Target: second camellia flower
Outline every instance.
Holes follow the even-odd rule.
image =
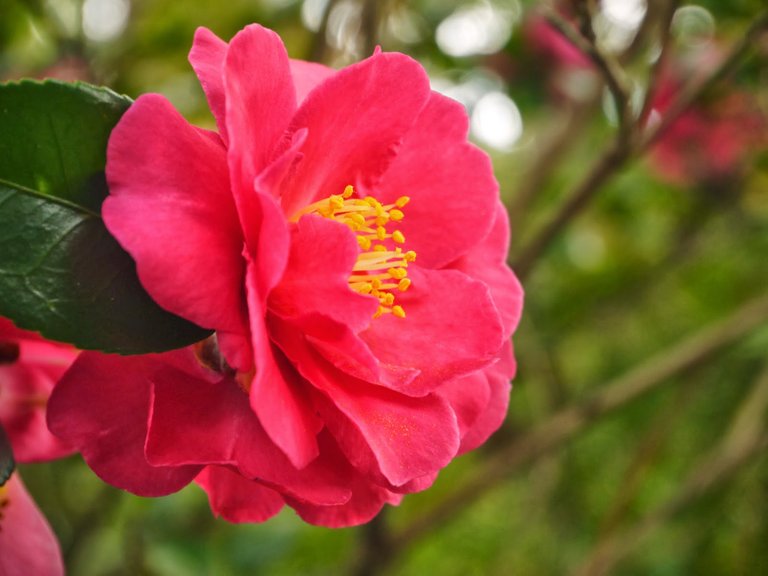
[[[503,420],[515,366],[509,339],[519,320],[523,292],[506,263],[508,223],[487,155],[467,142],[467,116],[462,106],[432,91],[422,66],[402,54],[378,52],[363,62],[338,71],[289,58],[277,34],[254,24],[226,44],[204,28],[198,31],[190,57],[217,123],[218,134],[191,126],[159,95],[140,96],[116,127],[109,142],[107,175],[111,193],[102,210],[108,228],[135,259],[143,286],[162,307],[214,331],[216,336],[192,348],[155,356],[123,358],[84,352],[53,394],[49,421],[55,433],[79,448],[92,468],[107,481],[142,495],[166,495],[195,479],[207,491],[213,510],[232,521],[263,521],[288,503],[308,522],[338,527],[367,521],[386,503],[398,503],[401,494],[424,489],[453,457],[484,442]]]

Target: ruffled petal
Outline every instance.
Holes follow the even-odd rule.
[[[226,96],[226,119],[228,139],[228,158],[233,189],[239,205],[240,197],[252,193],[254,180],[270,161],[274,150],[284,133],[296,108],[296,97],[287,54],[281,39],[276,33],[254,23],[240,31],[231,41],[225,58],[224,81]]]
[[[290,67],[296,92],[297,101],[301,103],[314,88],[337,71],[324,65],[317,63],[294,59],[290,59]]]
[[[284,505],[284,500],[280,494],[256,481],[247,479],[233,470],[219,466],[208,466],[199,474],[195,480],[207,493],[210,506],[215,516],[221,517],[230,522],[236,523],[251,522],[264,522],[278,513]]]
[[[157,302],[166,309],[207,328],[239,334],[248,334],[244,301],[244,262],[241,256],[243,240],[237,215],[229,188],[225,150],[219,139],[189,125],[162,96],[147,95],[139,98],[126,113],[111,134],[108,149],[107,174],[110,191],[102,210],[107,227],[137,262],[138,273],[143,285]]]
[[[504,340],[500,318],[486,285],[456,270],[426,270],[413,265],[408,271],[413,284],[407,291],[398,295],[398,301],[405,310],[406,318],[396,318],[391,313],[378,318],[361,335],[380,362],[417,370],[421,373],[402,391],[415,396],[426,394],[447,381],[485,367],[495,360]]]
[[[50,526],[27,492],[18,474],[13,474],[9,480],[0,490],[0,569],[2,576],[64,576],[63,560],[58,542]]]
[[[326,505],[346,502],[349,497],[348,481],[337,473],[334,462],[318,458],[302,470],[297,470],[279,448],[270,440],[250,406],[246,393],[231,379],[225,378],[215,382],[170,370],[155,375],[152,390],[152,410],[146,446],[147,459],[155,465],[176,466],[193,463],[202,465],[213,464],[233,466],[244,476],[261,481],[273,488],[305,501]]]
[[[327,426],[352,464],[369,477],[383,476],[385,482],[397,486],[444,467],[454,456],[459,444],[458,427],[454,413],[443,399],[431,395],[420,398],[414,398],[352,378],[336,370],[305,342],[301,334],[296,332],[289,324],[275,321],[276,339],[296,365],[300,373],[324,395],[315,398],[315,405]]]
[[[55,388],[48,405],[48,425],[52,432],[82,452],[83,458],[99,477],[110,484],[142,496],[161,496],[176,492],[190,482],[201,470],[201,466],[150,466],[144,453],[150,404],[150,380],[156,371],[166,365],[163,359],[170,358],[179,353],[125,357],[89,352],[83,352]]]
[[[216,121],[219,132],[224,143],[228,142],[225,110],[226,100],[223,75],[224,71],[224,65],[228,47],[226,43],[205,27],[199,27],[195,33],[192,47],[189,54],[189,61],[195,72],[207,97],[208,103]]]
[[[269,308],[283,318],[292,319],[315,313],[326,316],[349,327],[352,331],[357,332],[368,326],[379,304],[375,298],[358,294],[351,289],[348,280],[358,256],[359,250],[354,233],[345,225],[317,216],[309,215],[301,218],[292,229],[290,258],[284,274],[280,282],[270,294],[268,304]]]
[[[488,406],[491,396],[491,391],[485,371],[477,371],[471,374],[449,381],[437,389],[436,394],[448,401],[456,415],[462,440],[481,414]]]
[[[522,313],[524,290],[515,275],[506,263],[509,245],[509,225],[506,210],[502,204],[497,202],[493,223],[485,238],[461,258],[448,266],[461,271],[472,277],[482,281],[488,285],[495,304],[503,321],[505,338],[509,338],[516,329]]]
[[[258,271],[255,265],[249,266],[248,285],[249,309],[251,320],[256,369],[250,384],[250,404],[269,437],[284,453],[295,467],[301,469],[318,456],[316,436],[322,426],[306,396],[306,385],[280,351],[273,346],[266,324],[266,309],[255,287]]]
[[[291,132],[306,128],[310,131],[302,151],[305,156],[283,188],[283,209],[289,217],[314,201],[332,194],[341,194],[346,185],[352,184],[364,191],[373,189],[393,158],[397,147],[416,119],[429,97],[429,83],[423,68],[415,61],[401,54],[380,53],[331,75],[311,92],[303,102],[291,124]]]
[[[304,521],[314,525],[332,528],[338,528],[356,526],[368,522],[377,515],[385,504],[398,505],[402,499],[401,496],[358,477],[353,487],[352,496],[346,504],[332,506],[316,506],[292,500],[287,501]]]
[[[510,397],[511,385],[510,380],[514,377],[516,366],[512,352],[511,342],[503,350],[500,361],[483,372],[487,379],[490,396],[485,408],[472,423],[462,438],[459,454],[464,454],[482,445],[502,424],[506,416]]]
[[[399,196],[409,196],[411,200],[404,210],[405,218],[397,224],[407,240],[407,248],[417,251],[420,265],[429,268],[439,268],[464,254],[479,242],[493,220],[498,199],[498,184],[494,178],[490,160],[486,153],[467,141],[468,123],[467,113],[459,103],[433,92],[428,103],[405,138],[389,168],[372,194],[383,203],[394,202]]]
[[[46,461],[62,457],[74,452],[72,448],[51,434],[46,425],[46,409],[48,398],[55,384],[75,359],[80,352],[70,346],[47,341],[36,334],[17,329],[8,321],[0,322],[0,343],[7,342],[18,346],[18,359],[10,364],[0,364],[0,422],[7,432],[17,461],[22,463]]]

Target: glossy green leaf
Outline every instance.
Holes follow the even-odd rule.
[[[208,332],[160,308],[143,289],[136,274],[134,261],[108,233],[100,216],[100,206],[108,192],[104,173],[107,140],[112,129],[132,101],[111,91],[84,84],[24,81],[0,86],[0,315],[9,317],[22,327],[39,331],[51,339],[73,343],[80,348],[130,354],[154,352],[181,347],[205,337]]]

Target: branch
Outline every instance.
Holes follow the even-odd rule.
[[[720,349],[732,343],[768,321],[768,296],[761,296],[747,303],[724,319],[707,327],[665,351],[650,358],[624,375],[600,387],[598,391],[583,401],[561,410],[509,445],[501,449],[484,463],[473,477],[455,490],[444,500],[393,537],[393,549],[404,547],[437,526],[450,520],[456,513],[479,498],[515,472],[518,468],[555,450],[585,431],[596,422],[663,384],[670,378],[707,361]]]
[[[605,540],[575,573],[579,576],[598,576],[614,572],[620,561],[629,555],[643,540],[666,523],[670,518],[708,492],[729,480],[741,467],[749,463],[758,454],[768,448],[768,432],[764,431],[763,415],[768,405],[768,367],[757,379],[750,393],[744,400],[719,446],[702,459],[689,475],[678,492],[647,515],[633,527]]]
[[[581,34],[567,21],[555,11],[550,9],[545,11],[545,17],[551,25],[557,29],[562,35],[592,61],[601,75],[613,98],[616,107],[619,127],[618,134],[619,138],[628,143],[631,138],[633,125],[631,115],[629,89],[622,69],[614,59],[600,50],[595,42],[588,14],[585,18],[585,26],[588,31],[588,38]]]
[[[679,116],[687,110],[690,106],[719,81],[733,72],[752,46],[756,43],[762,34],[768,32],[768,11],[766,11],[752,23],[743,37],[736,43],[722,63],[708,76],[699,81],[693,80],[688,84],[666,112],[660,121],[654,128],[647,132],[636,148],[636,153],[641,153],[653,146]]]
[[[308,60],[321,63],[326,60],[328,46],[327,39],[327,33],[329,18],[332,11],[339,0],[329,0],[322,16],[320,26],[313,39]]]
[[[746,34],[732,49],[721,65],[703,80],[689,84],[670,107],[658,125],[638,141],[626,143],[620,136],[601,156],[583,180],[567,195],[565,201],[550,220],[524,249],[512,265],[521,280],[529,275],[539,258],[568,223],[581,213],[601,187],[631,158],[639,156],[650,148],[674,121],[692,104],[722,78],[733,70],[752,45],[768,27],[768,11],[752,23]]]

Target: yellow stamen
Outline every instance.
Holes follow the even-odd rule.
[[[396,296],[391,290],[406,291],[412,284],[407,275],[408,264],[416,260],[416,253],[411,250],[406,252],[392,244],[405,244],[405,238],[401,230],[387,231],[389,223],[402,221],[406,214],[401,210],[411,199],[407,196],[399,197],[394,203],[385,205],[372,197],[356,198],[353,186],[347,185],[342,194],[333,194],[302,209],[290,219],[295,223],[302,215],[315,214],[347,225],[356,235],[360,252],[349,279],[350,287],[358,293],[375,297],[380,301],[373,318],[389,313],[398,318],[405,318],[405,312],[402,306],[394,304]]]

